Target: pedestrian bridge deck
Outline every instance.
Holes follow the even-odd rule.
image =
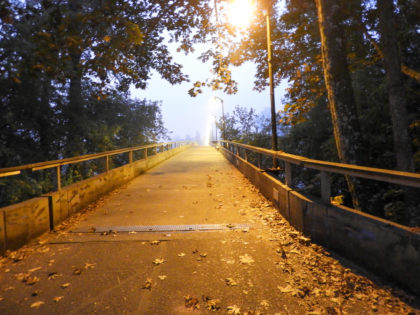
[[[419,299],[388,284],[362,269],[314,244],[288,224],[254,186],[215,149],[208,147],[195,147],[181,153],[104,197],[84,211],[63,223],[56,232],[43,235],[37,242],[10,254],[1,261],[0,284],[0,314],[75,314],[79,313],[126,314],[202,314],[216,312],[236,314],[347,314],[406,314],[410,312],[419,313]],[[188,232],[186,226],[195,228]],[[203,227],[215,227],[207,230]]]

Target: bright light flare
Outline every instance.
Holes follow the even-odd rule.
[[[247,28],[251,22],[254,16],[254,5],[253,1],[249,0],[232,0],[229,7],[228,11],[228,15],[230,23],[231,24],[236,27],[243,29]]]

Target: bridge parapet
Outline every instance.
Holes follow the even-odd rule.
[[[290,224],[308,236],[314,241],[330,248],[361,264],[377,273],[390,277],[420,295],[420,233],[411,228],[346,207],[330,203],[330,185],[328,173],[335,173],[377,180],[420,188],[420,174],[394,171],[313,160],[302,157],[228,141],[220,141],[219,149],[226,158],[233,164],[277,207],[284,218],[288,220]],[[291,163],[321,171],[322,199],[304,195],[292,189]],[[285,164],[285,170],[284,183],[277,178],[269,175],[262,167],[262,155],[283,160]],[[249,153],[257,154],[256,159],[251,163]]]
[[[25,244],[32,239],[49,230],[53,230],[55,226],[76,212],[84,208],[106,193],[124,184],[137,176],[190,146],[191,142],[170,142],[110,151],[58,160],[0,169],[0,176],[11,176],[19,174],[21,170],[30,169],[34,171],[56,167],[57,183],[56,191],[9,206],[0,209],[0,255],[8,249],[16,249]],[[61,166],[99,158],[104,158],[106,162],[105,172],[67,186],[61,186]],[[129,154],[128,164],[110,170],[108,161],[111,156],[125,153]],[[143,151],[143,158],[138,160],[132,159],[135,151]]]

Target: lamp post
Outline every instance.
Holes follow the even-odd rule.
[[[223,99],[220,99],[222,98],[215,96],[217,97],[214,97],[215,100],[219,100],[222,106],[222,140],[225,140],[225,124],[224,107],[224,103]]]
[[[268,67],[269,85],[270,93],[271,115],[272,139],[272,150],[277,151],[277,138],[276,115],[275,105],[274,88],[273,75],[272,66],[272,46],[271,35],[270,18],[270,14],[268,6],[266,12],[266,22],[267,44],[267,59]],[[277,169],[277,159],[273,157],[273,167]]]
[[[278,143],[277,135],[276,116],[275,104],[274,87],[273,73],[272,66],[272,45],[271,36],[270,17],[271,9],[269,4],[267,2],[267,6],[265,9],[266,26],[267,48],[267,59],[270,95],[271,115],[271,120],[272,142],[271,146],[273,151],[277,151]],[[252,18],[252,13],[253,9],[252,0],[233,0],[229,16],[230,16],[233,25],[239,26],[241,28],[246,28],[249,22]],[[277,166],[277,159],[273,158],[273,167],[276,168]]]

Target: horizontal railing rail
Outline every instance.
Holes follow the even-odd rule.
[[[331,196],[330,178],[329,173],[339,174],[368,179],[418,188],[420,188],[420,174],[416,173],[406,172],[384,169],[347,164],[317,160],[308,158],[301,156],[286,153],[282,151],[275,151],[230,141],[217,141],[221,146],[239,156],[241,154],[240,149],[244,150],[244,159],[248,161],[248,151],[253,152],[258,154],[258,161],[256,166],[261,167],[262,155],[268,156],[280,160],[284,161],[285,180],[285,184],[290,187],[292,186],[292,171],[291,164],[293,164],[310,169],[320,171],[321,187],[321,197],[323,201],[329,201]]]
[[[57,184],[57,190],[61,190],[61,166],[78,163],[101,158],[105,158],[105,171],[109,171],[109,157],[125,153],[129,153],[129,163],[133,163],[133,152],[144,150],[144,158],[147,159],[148,153],[148,149],[153,149],[156,154],[159,147],[163,151],[189,144],[191,142],[179,141],[177,142],[170,142],[146,145],[126,148],[85,155],[78,156],[56,160],[22,165],[13,167],[0,168],[0,178],[17,175],[21,174],[21,170],[26,170],[37,171],[52,168],[56,168]]]

